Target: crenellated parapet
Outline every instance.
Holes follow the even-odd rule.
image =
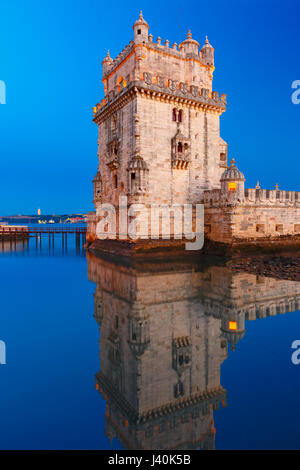
[[[138,35],[135,35],[135,40],[131,40],[116,57],[115,59],[110,58],[109,53],[103,62],[107,62],[106,66],[103,70],[103,80],[105,80],[119,68],[124,61],[128,60],[129,57],[134,54],[139,54],[142,49],[151,50],[160,54],[171,56],[176,59],[196,61],[199,65],[207,70],[211,75],[214,70],[214,49],[209,43],[206,36],[205,44],[199,52],[199,43],[191,37],[191,32],[188,31],[187,39],[178,45],[176,42],[171,43],[167,38],[164,43],[159,35],[155,41],[152,34],[147,35],[143,37],[143,41],[138,41]],[[106,61],[107,57],[110,59]]]
[[[291,206],[295,205],[300,207],[300,192],[292,191],[279,190],[253,189],[245,189],[245,204],[266,205]]]
[[[204,204],[207,208],[231,206],[259,206],[264,207],[268,206],[279,207],[300,207],[300,192],[292,191],[277,190],[255,189],[250,188],[244,190],[244,196],[240,197],[236,192],[232,191],[224,192],[220,189],[208,190],[204,191]]]
[[[243,320],[252,321],[263,318],[294,312],[300,309],[300,294],[299,292],[294,295],[289,295],[276,297],[264,300],[257,299],[257,301],[253,302],[244,303],[244,305],[239,304],[235,306],[235,305],[226,306],[226,300],[224,304],[224,299],[221,301],[207,297],[203,297],[204,310],[206,315],[222,319],[226,321],[232,320],[235,315],[235,320],[243,316]],[[276,281],[279,283],[285,281]]]
[[[221,114],[226,110],[227,100],[226,93],[220,96],[219,92],[214,91],[194,85],[176,81],[170,78],[161,76],[145,71],[139,80],[134,80],[132,76],[128,76],[121,87],[119,84],[105,96],[106,97],[93,107],[93,118],[94,122],[99,123],[104,118],[105,112],[108,108],[113,110],[118,101],[121,107],[125,101],[119,101],[126,95],[129,101],[133,94],[141,93],[146,97],[170,102],[186,104],[196,108],[215,111]]]

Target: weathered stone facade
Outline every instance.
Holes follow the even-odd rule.
[[[278,184],[274,190],[267,190],[258,188],[252,189],[244,189],[244,175],[237,169],[234,160],[222,176],[220,189],[204,191],[205,219],[205,226],[206,236],[212,240],[230,243],[235,240],[250,240],[270,239],[288,235],[296,237],[300,235],[300,192],[279,190]]]
[[[228,267],[216,266],[202,267],[192,262],[180,261],[164,263],[140,262],[122,264],[88,254],[88,278],[97,285],[94,296],[95,317],[100,329],[100,371],[96,375],[96,387],[107,402],[106,419],[106,434],[111,440],[115,435],[126,449],[185,449],[214,448],[215,431],[214,420],[214,410],[226,405],[226,392],[221,383],[221,366],[228,353],[228,343],[233,351],[246,332],[246,320],[254,320],[300,310],[300,282],[267,278],[247,273],[233,273]]]
[[[105,97],[94,109],[94,122],[99,126],[98,153],[99,160],[98,175],[94,183],[94,202],[97,213],[89,215],[88,226],[88,239],[92,239],[98,217],[98,208],[100,204],[111,203],[117,208],[120,196],[128,196],[128,204],[136,203],[153,204],[175,204],[196,203],[203,198],[203,190],[220,187],[220,178],[227,165],[227,145],[219,136],[219,118],[226,108],[226,96],[212,91],[212,82],[214,66],[214,52],[207,39],[199,52],[199,45],[188,32],[187,39],[180,44],[178,49],[176,43],[171,47],[167,40],[163,46],[159,37],[156,44],[148,33],[148,26],[141,14],[134,26],[134,38],[113,61],[108,54],[103,63],[103,78]],[[101,179],[101,196],[95,199],[96,185],[100,186]]]
[[[96,211],[88,215],[88,228],[87,241],[91,242],[99,237],[96,232],[97,225],[103,214],[100,209],[106,202],[116,207],[116,238],[128,238],[127,226],[130,219],[128,215],[126,226],[119,219],[119,197],[127,197],[128,207],[133,204],[144,204],[147,208],[152,204],[166,205],[205,204],[205,238],[229,244],[234,240],[252,240],[300,233],[300,193],[291,192],[244,189],[244,181],[227,178],[233,167],[227,167],[227,145],[220,136],[219,116],[226,110],[226,95],[213,91],[212,84],[214,65],[214,50],[206,38],[204,45],[199,52],[199,43],[193,39],[189,30],[186,40],[177,46],[175,42],[171,48],[168,39],[163,45],[160,37],[154,42],[147,23],[141,15],[133,26],[134,38],[113,61],[108,53],[102,63],[105,98],[94,107],[93,121],[98,125],[98,148],[99,166],[94,182],[94,203]],[[151,222],[140,221],[139,238],[149,238]],[[176,238],[177,230],[172,228],[171,235]],[[115,238],[109,230],[106,238]]]

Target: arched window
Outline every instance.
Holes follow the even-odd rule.
[[[177,120],[177,110],[174,108],[172,112],[172,118],[175,123]]]
[[[180,109],[178,113],[178,122],[180,122],[181,124],[182,120],[182,110]]]
[[[118,186],[118,176],[116,175],[114,175],[114,184],[115,190]]]
[[[118,92],[120,92],[122,88],[125,88],[127,84],[126,80],[125,80],[122,76],[118,78],[117,83]]]
[[[178,153],[182,153],[182,144],[183,143],[179,142],[178,143],[177,149]]]

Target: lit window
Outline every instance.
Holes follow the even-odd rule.
[[[231,182],[228,184],[228,187],[229,191],[236,191],[237,189],[237,183]]]
[[[229,321],[229,330],[237,330],[237,322],[235,321]]]

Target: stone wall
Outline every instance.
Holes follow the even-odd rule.
[[[282,235],[300,235],[300,193],[292,191],[266,190],[260,189],[246,189],[244,198],[238,199],[234,192],[223,193],[219,190],[207,191],[204,193],[206,237],[212,240],[226,243],[230,243],[235,239],[258,239],[266,237],[279,237]]]

